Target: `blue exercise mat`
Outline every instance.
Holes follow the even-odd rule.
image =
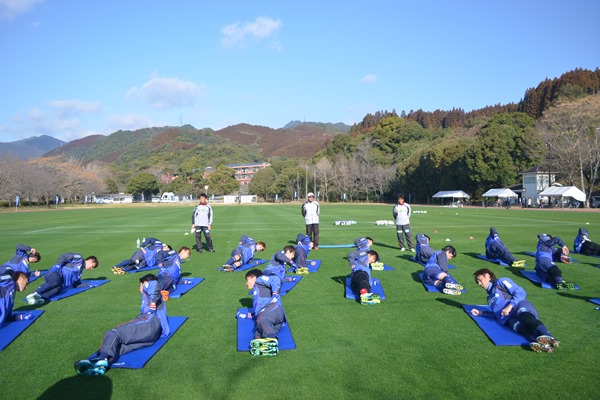
[[[426,284],[423,279],[424,275],[424,273],[423,272],[419,272],[419,276],[421,280],[423,285],[424,285],[428,292],[434,292],[443,293],[443,289],[440,289],[433,285]],[[461,291],[463,293],[467,291],[464,289]]]
[[[420,263],[414,256],[409,259],[414,262],[419,264],[420,265],[425,266],[425,264],[421,263]],[[454,269],[457,268],[453,265],[449,264],[448,267],[450,269]]]
[[[489,258],[484,254],[477,254],[476,257],[483,260],[493,263],[498,264],[502,266],[508,266],[508,264],[504,262],[499,259]]]
[[[66,298],[97,287],[109,282],[109,280],[83,280],[80,282],[90,284],[96,286],[90,287],[82,287],[70,288],[63,290],[59,293],[53,297],[49,298],[49,301],[55,301]],[[23,301],[26,301],[26,298],[23,298]]]
[[[181,280],[184,282],[190,282],[188,283],[179,283],[176,288],[169,296],[169,298],[179,298],[186,293],[202,282],[206,278],[185,278]]]
[[[308,267],[309,273],[315,273],[317,272],[321,265],[321,260],[307,260],[306,264],[307,269]],[[288,270],[289,274],[293,272],[293,268],[289,266]]]
[[[255,320],[251,318],[237,318],[237,351],[246,352],[250,350],[250,341],[254,339]],[[289,323],[285,322],[278,334],[278,346],[279,350],[291,350],[296,349],[296,345],[289,327]],[[237,313],[247,314],[251,310],[247,308],[238,308]]]
[[[43,276],[44,276],[47,271],[48,270],[40,270],[40,275],[38,276],[33,275],[33,274],[29,276],[29,284],[30,284],[39,278]]]
[[[242,265],[234,270],[234,272],[239,272],[251,269],[266,262],[266,260],[262,259],[252,259],[247,263]],[[222,266],[216,269],[221,270]]]
[[[187,319],[189,317],[181,316],[168,316],[168,320],[170,329],[170,334],[165,337],[160,337],[153,345],[135,350],[122,355],[111,364],[109,368],[117,368],[140,369],[144,367],[147,363],[164,345],[175,333],[183,324]],[[97,354],[95,352],[91,357]]]
[[[352,300],[359,300],[360,294],[354,293],[351,287],[351,278],[349,275],[345,280],[345,297]],[[383,288],[378,278],[372,278],[372,282],[371,293],[379,295],[381,300],[383,300],[386,298],[384,293]]]
[[[352,243],[348,244],[344,244],[326,245],[318,245],[319,249],[324,248],[351,248],[356,246]]]
[[[141,272],[146,272],[155,270],[159,268],[159,267],[157,264],[156,266],[150,267],[146,267],[138,269],[134,269],[126,271],[126,272],[131,274]]]
[[[24,314],[31,313],[33,316],[33,318],[29,320],[19,320],[13,321],[6,323],[0,327],[0,352],[5,348],[38,319],[42,314],[45,310],[31,310],[33,311],[21,312],[13,312],[13,314]]]
[[[304,276],[300,276],[294,275],[296,276],[287,276],[285,277],[280,290],[280,296],[284,296],[285,295],[295,287],[300,281],[303,277]]]
[[[547,289],[556,289],[555,287],[550,284],[546,282],[541,280],[539,276],[537,275],[535,270],[519,270],[519,271],[524,277],[533,282],[536,283],[540,284],[542,288]],[[574,290],[578,290],[580,289],[578,285],[575,285]]]
[[[589,299],[587,300],[595,304],[600,305],[600,298],[591,298],[593,299]]]
[[[531,256],[535,258],[537,253],[536,252],[532,252],[526,251],[521,253],[524,254]],[[572,263],[578,262],[578,260],[576,260],[570,257],[568,257],[569,261]]]
[[[529,345],[529,341],[525,338],[506,326],[501,325],[497,319],[493,316],[475,316],[471,314],[471,310],[476,308],[482,311],[492,312],[488,305],[462,305],[465,311],[471,318],[488,337],[496,346],[523,346]]]

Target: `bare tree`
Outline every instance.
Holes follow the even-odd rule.
[[[321,190],[323,194],[324,201],[329,201],[329,188],[334,175],[335,170],[333,164],[328,158],[322,158],[318,160],[314,167],[314,170],[319,181],[321,185]]]

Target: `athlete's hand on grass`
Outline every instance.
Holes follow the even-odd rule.
[[[19,320],[30,320],[34,318],[34,317],[33,313],[24,313],[19,315]]]
[[[474,307],[471,311],[471,314],[475,316],[477,316],[481,315],[481,311],[475,308]]]

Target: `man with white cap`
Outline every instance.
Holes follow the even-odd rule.
[[[319,204],[315,199],[315,194],[311,192],[307,194],[307,200],[302,205],[301,212],[305,219],[306,227],[306,234],[314,244],[313,250],[318,250],[319,232],[319,220],[320,208]]]

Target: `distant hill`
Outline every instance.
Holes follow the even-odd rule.
[[[47,135],[43,135],[12,142],[0,142],[0,160],[10,156],[14,156],[21,160],[26,160],[38,157],[56,148],[58,148],[67,143]]]

